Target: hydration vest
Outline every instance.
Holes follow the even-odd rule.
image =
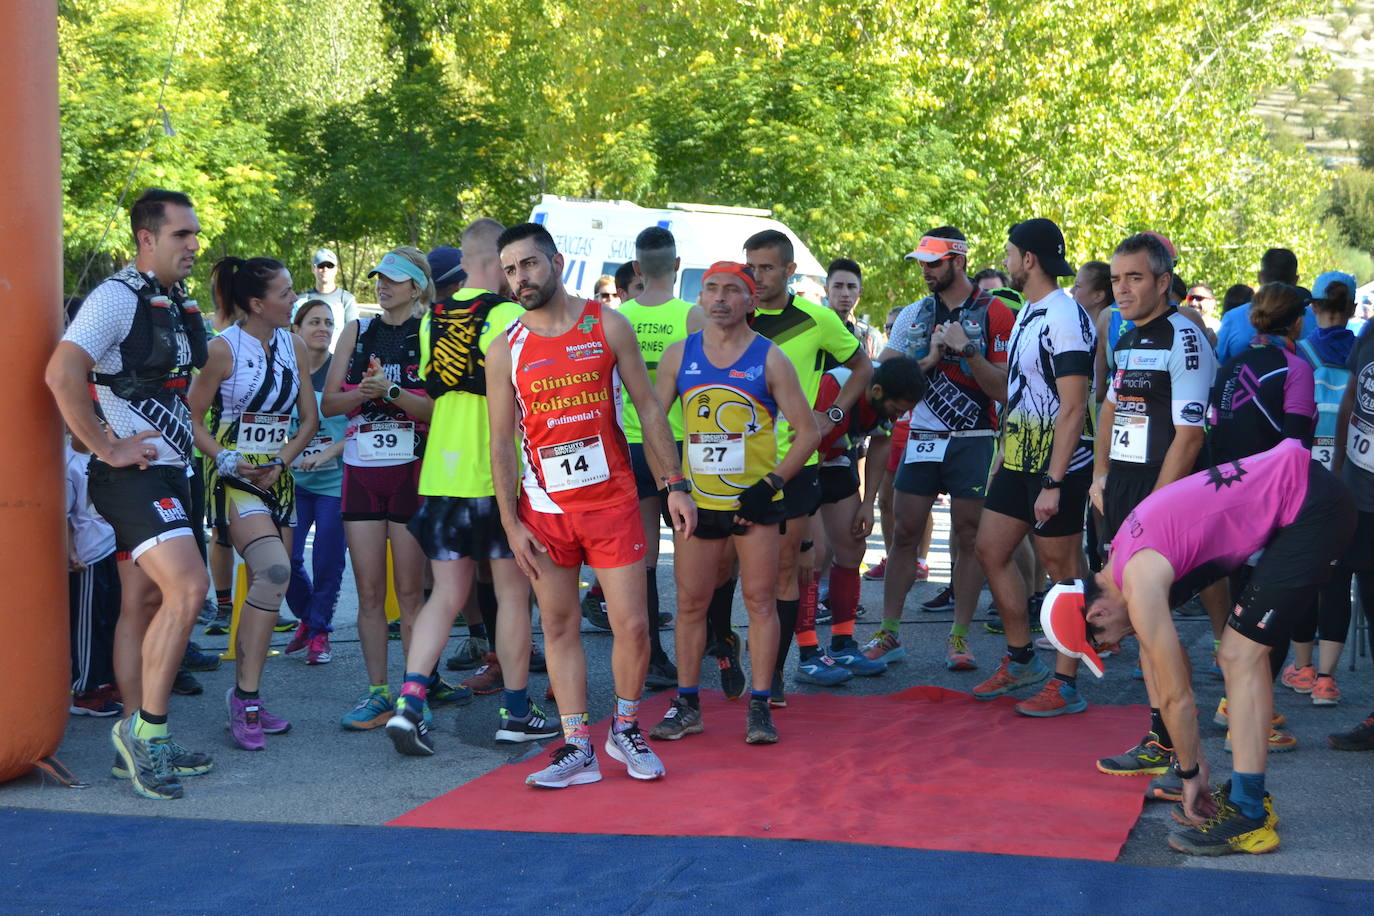
[[[480,350],[480,339],[491,311],[499,305],[512,301],[496,293],[484,292],[459,304],[448,298],[432,305],[426,321],[422,321],[419,334],[419,348],[425,391],[434,400],[449,392],[462,391],[485,397],[487,393],[483,354]]]
[[[1317,420],[1314,435],[1314,456],[1330,469],[1331,448],[1335,441],[1339,408],[1350,377],[1350,370],[1343,365],[1323,361],[1309,339],[1300,339],[1296,344],[1314,369],[1314,393],[1317,410]]]
[[[91,373],[90,380],[96,384],[107,387],[117,396],[127,401],[151,399],[165,389],[184,389],[188,387],[192,369],[202,367],[207,360],[208,344],[203,318],[196,304],[175,287],[165,293],[155,279],[134,271],[123,271],[108,279],[122,284],[137,296],[137,304],[130,330],[120,345],[122,370],[117,373]],[[190,364],[180,364],[176,333],[178,326],[185,331],[190,348]]]
[[[988,313],[994,297],[985,291],[975,287],[970,306],[962,307],[958,318],[968,338],[986,357]],[[929,354],[931,334],[935,326],[936,302],[934,295],[929,295],[917,303],[919,309],[918,314],[908,334],[907,356],[917,360],[925,358]],[[960,365],[964,372],[970,374],[967,361],[960,357]]]

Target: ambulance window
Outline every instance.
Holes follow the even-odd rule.
[[[680,272],[680,285],[678,297],[690,303],[696,304],[702,288],[702,282],[704,274],[704,269],[685,269]]]

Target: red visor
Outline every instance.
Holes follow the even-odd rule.
[[[755,282],[751,270],[747,265],[731,261],[719,261],[712,264],[705,272],[702,279],[704,284],[706,278],[714,274],[728,273],[742,280],[748,291],[752,294],[756,292]]]
[[[1057,584],[1049,590],[1043,601],[1040,614],[1044,634],[1061,653],[1082,660],[1099,679],[1104,676],[1102,661],[1089,638],[1084,610],[1085,600],[1082,580],[1067,580]]]

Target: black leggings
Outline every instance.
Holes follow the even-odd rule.
[[[1349,633],[1352,612],[1351,599],[1351,585],[1353,576],[1367,620],[1374,630],[1374,573],[1357,573],[1343,565],[1337,565],[1333,570],[1330,580],[1320,589],[1318,601],[1318,614],[1314,617],[1309,616],[1294,624],[1293,641],[1306,643],[1315,641],[1319,633],[1322,640],[1344,643]]]

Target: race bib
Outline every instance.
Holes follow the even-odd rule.
[[[904,458],[904,463],[925,462],[943,462],[950,438],[936,434],[911,431]]]
[[[411,461],[415,456],[416,439],[414,423],[409,421],[379,421],[361,424],[357,427],[356,436],[359,459],[365,462],[376,461]]]
[[[743,433],[689,433],[687,447],[689,466],[694,474],[709,475],[735,475],[745,473],[745,445]]]
[[[538,454],[546,492],[553,493],[576,489],[607,481],[611,475],[600,436],[593,436],[561,444],[541,447]]]
[[[1312,457],[1330,471],[1334,454],[1334,437],[1320,437],[1315,437],[1312,449]]]
[[[317,435],[310,440],[307,446],[301,453],[293,464],[291,468],[299,470],[301,462],[305,459],[319,454],[330,447],[335,442],[330,436]]]
[[[288,439],[291,416],[286,414],[258,413],[246,413],[241,415],[235,449],[243,454],[264,455],[276,455]]]
[[[1356,416],[1351,416],[1350,421],[1347,444],[1347,458],[1364,471],[1374,473],[1374,441],[1374,426]]]
[[[1116,414],[1114,420],[1111,436],[1110,459],[1118,461],[1142,464],[1146,463],[1147,453],[1149,420],[1147,416]]]

